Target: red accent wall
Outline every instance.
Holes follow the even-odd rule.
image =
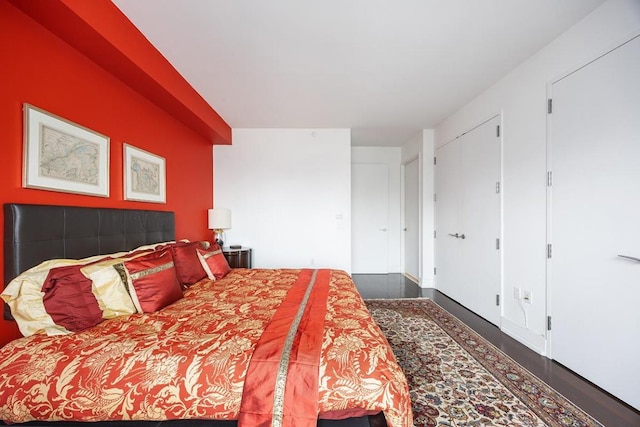
[[[132,87],[152,102],[169,112],[173,116],[215,144],[231,144],[231,128],[189,84],[146,38],[110,0],[8,0],[15,6],[80,52]]]
[[[164,210],[176,212],[176,238],[207,239],[211,236],[206,224],[206,210],[213,206],[213,161],[211,141],[172,116],[54,34],[5,0],[0,0],[0,203],[25,203]],[[23,118],[22,105],[26,102],[110,137],[110,196],[106,198],[22,188],[23,138]],[[123,146],[125,142],[166,158],[166,204],[160,204],[125,201],[123,195]],[[0,346],[20,335],[15,323],[0,319]],[[0,266],[0,277],[3,277],[3,266]]]

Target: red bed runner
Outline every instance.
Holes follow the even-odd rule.
[[[239,426],[265,427],[269,426],[280,427],[311,427],[316,425],[318,413],[318,376],[330,275],[330,270],[302,270],[298,278],[275,313],[273,318],[263,333],[252,356],[244,386],[242,400],[238,422]]]

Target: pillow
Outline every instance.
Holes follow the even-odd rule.
[[[82,273],[93,282],[93,290],[102,311],[102,318],[108,319],[123,315],[135,314],[139,311],[134,304],[132,297],[129,290],[128,279],[122,263],[125,261],[129,261],[154,252],[148,247],[140,247],[130,252],[115,254],[119,258],[108,258],[96,263],[86,266],[81,269]],[[166,245],[170,243],[162,243],[150,246]]]
[[[83,330],[99,324],[103,319],[101,310],[97,300],[92,291],[92,281],[83,275],[81,271],[81,264],[51,269],[42,287],[44,308],[54,323],[74,332]]]
[[[48,279],[56,279],[47,285],[49,295],[47,304],[51,307],[51,299],[55,300],[57,296],[63,295],[65,290],[60,293],[53,293],[59,278],[61,287],[68,287],[65,283],[69,277],[63,274],[64,270],[55,274],[50,278],[50,272],[58,268],[64,268],[70,266],[81,266],[104,259],[104,254],[80,260],[62,259],[48,260],[24,272],[12,280],[2,292],[1,298],[8,304],[22,334],[28,336],[43,331],[50,335],[68,334],[72,332],[64,326],[56,322],[47,311],[44,302],[45,293],[44,286]],[[73,274],[72,270],[67,270],[66,273]],[[87,294],[86,299],[92,300]]]
[[[170,246],[171,253],[173,257],[176,273],[179,281],[184,289],[208,276],[207,273],[203,267],[196,251],[201,246],[200,242],[191,242],[193,243],[175,244]]]
[[[208,249],[197,248],[196,250],[202,266],[206,272],[209,279],[214,280],[222,278],[231,271],[230,267],[218,244],[214,244]]]
[[[137,310],[129,293],[126,282],[126,275],[124,279],[114,267],[117,265],[122,265],[123,259],[110,259],[97,263],[82,267],[81,270],[82,274],[92,281],[92,286],[93,292],[102,311],[102,319],[109,319],[124,315],[135,314]]]
[[[189,243],[189,239],[183,239],[178,241],[168,241],[155,243],[151,244],[143,245],[129,251],[129,253],[137,253],[140,251],[152,251],[164,249],[172,245],[177,244]]]
[[[123,262],[126,273],[129,290],[134,304],[139,312],[153,312],[161,309],[183,297],[182,289],[177,278],[170,250],[161,250]]]

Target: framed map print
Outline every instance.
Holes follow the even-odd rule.
[[[109,197],[109,138],[84,127],[25,103],[23,107],[24,113],[24,142],[23,187],[91,195],[105,197]]]
[[[165,158],[164,158],[132,146],[128,144],[124,144],[124,173],[125,199],[161,203],[165,203],[166,185]]]

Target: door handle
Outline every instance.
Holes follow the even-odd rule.
[[[404,229],[403,227],[403,231],[407,231],[407,230],[406,226]]]
[[[386,232],[387,230],[387,228],[382,228],[378,230],[381,231]]]
[[[638,262],[640,263],[640,258],[624,255],[618,255],[618,257],[619,257],[633,261]]]
[[[448,235],[456,238],[466,239],[466,238],[465,234],[461,234],[455,233],[456,234],[448,233]]]

